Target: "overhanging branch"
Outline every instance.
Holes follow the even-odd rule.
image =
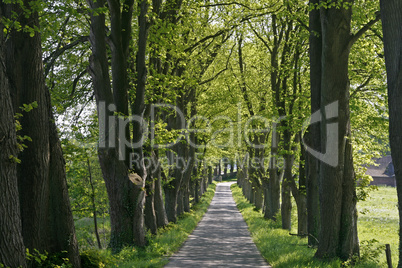
[[[371,20],[360,29],[359,31],[352,35],[349,41],[349,47],[352,47],[355,42],[368,30],[378,21],[380,20],[380,12],[376,12],[376,18]]]
[[[76,40],[58,49],[51,53],[52,54],[43,61],[43,62],[45,65],[45,76],[47,76],[51,68],[54,64],[58,57],[63,54],[66,50],[71,49],[78,45],[78,44],[83,43],[89,41],[89,37],[87,36],[81,36]]]

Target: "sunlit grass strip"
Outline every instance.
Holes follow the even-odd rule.
[[[116,263],[114,267],[162,267],[168,262],[168,257],[179,250],[182,245],[195,228],[207,210],[212,199],[215,193],[216,185],[216,181],[210,185],[200,200],[200,202],[192,207],[191,212],[183,214],[179,219],[176,224],[170,224],[156,235],[149,238],[149,245],[143,249],[131,248],[125,248],[121,253],[116,256]]]
[[[262,213],[254,210],[254,206],[248,202],[242,194],[241,190],[235,183],[231,187],[234,199],[248,226],[253,239],[264,258],[275,268],[286,268],[290,267],[294,268],[331,267],[341,267],[341,263],[339,260],[335,260],[328,262],[324,262],[313,258],[316,249],[310,248],[307,245],[307,239],[289,235],[289,231],[281,229],[280,218],[276,222],[264,219]],[[353,267],[380,267],[373,263],[361,263]]]
[[[399,262],[398,253],[399,237],[398,233],[399,227],[399,217],[398,213],[396,188],[393,187],[379,186],[377,191],[372,192],[367,200],[358,202],[357,207],[359,212],[358,223],[358,229],[359,239],[361,243],[368,243],[364,241],[369,241],[374,239],[378,241],[377,243],[373,243],[366,251],[370,251],[372,255],[378,248],[381,251],[377,258],[379,262],[379,267],[387,267],[385,252],[385,244],[390,244],[392,253],[392,263],[395,268]]]

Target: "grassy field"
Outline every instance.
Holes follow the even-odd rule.
[[[168,257],[177,251],[195,228],[207,210],[215,192],[216,184],[215,182],[209,186],[207,191],[201,198],[199,203],[194,205],[189,213],[186,213],[181,216],[176,224],[170,224],[163,229],[160,229],[158,234],[154,236],[149,235],[149,245],[144,248],[140,248],[128,247],[124,249],[118,254],[112,255],[110,251],[106,249],[100,250],[95,248],[95,243],[93,231],[92,219],[81,219],[76,221],[77,237],[80,243],[80,247],[84,251],[80,254],[85,263],[84,268],[101,267],[137,268],[146,267],[163,267],[168,261]],[[107,219],[100,222],[102,244],[108,240],[106,236],[104,240],[102,239],[103,231],[109,233],[110,224]]]
[[[341,261],[324,262],[313,259],[315,249],[307,247],[307,239],[303,239],[289,235],[289,231],[280,229],[280,221],[274,222],[263,218],[261,212],[255,211],[252,206],[243,196],[239,187],[233,184],[232,189],[234,198],[248,225],[254,241],[264,257],[274,268],[300,267],[342,267]],[[357,263],[355,267],[367,268],[374,267],[387,267],[384,251],[386,242],[390,244],[393,251],[393,263],[395,267],[397,263],[398,227],[398,220],[396,204],[396,190],[393,188],[379,187],[379,191],[373,192],[368,200],[358,204],[359,217],[358,228],[361,245],[362,260]],[[296,233],[297,229],[297,220],[294,212],[293,218],[292,233]],[[375,238],[378,242],[373,241]]]
[[[378,248],[380,253],[377,258],[380,267],[387,267],[385,252],[384,253],[386,243],[390,244],[391,248],[393,266],[396,267],[398,262],[398,247],[399,243],[398,240],[399,220],[397,206],[397,201],[396,188],[383,186],[385,187],[379,187],[379,191],[374,191],[369,198],[365,201],[358,203],[359,218],[358,223],[358,231],[360,242],[365,244],[369,241],[374,239],[379,242],[373,243],[373,250]]]

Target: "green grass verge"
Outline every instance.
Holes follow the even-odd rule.
[[[81,255],[91,260],[91,263],[98,264],[95,266],[89,266],[85,268],[96,267],[109,267],[130,268],[134,267],[138,268],[143,267],[163,267],[168,261],[168,257],[179,250],[182,245],[195,228],[207,210],[212,199],[215,193],[216,183],[215,181],[213,184],[209,185],[208,189],[200,199],[199,203],[194,205],[189,213],[185,213],[180,216],[176,224],[170,224],[162,229],[158,230],[158,234],[154,236],[148,234],[149,244],[144,248],[126,247],[118,254],[114,255],[113,256],[109,250],[97,250],[95,249],[84,251]]]
[[[254,241],[264,258],[275,268],[286,268],[290,267],[294,268],[331,267],[341,267],[342,263],[338,260],[324,262],[313,258],[316,249],[308,247],[306,238],[301,238],[289,235],[289,231],[281,229],[280,219],[276,222],[264,219],[261,212],[254,210],[254,206],[245,199],[240,188],[235,184],[231,187],[234,199],[248,226]],[[381,246],[371,242],[364,242],[361,247],[362,259],[354,267],[366,268],[375,267],[384,267],[385,257],[375,255],[377,248]],[[377,236],[377,229],[385,227],[387,225],[378,225],[378,220],[368,214],[368,224],[362,224],[363,216],[359,221],[359,229],[360,241],[371,240]],[[360,202],[359,207],[359,211],[365,208],[368,208],[370,204],[379,206],[378,199],[386,197],[380,197],[384,192],[381,187],[379,192],[372,193],[371,203]],[[384,209],[384,214],[395,215],[395,209],[392,210],[394,204],[391,197],[387,197],[384,202],[389,203],[389,209]],[[381,241],[386,241],[393,240],[388,236],[394,236],[398,229],[394,225],[386,227],[394,232],[384,236]],[[296,232],[297,220],[294,212],[292,218],[293,224],[292,229],[292,233]],[[374,212],[377,218],[379,213]],[[361,233],[365,231],[364,235]]]

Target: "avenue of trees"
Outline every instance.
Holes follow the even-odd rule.
[[[281,222],[283,229],[291,229],[292,197],[296,203],[298,235],[308,237],[309,246],[317,247],[315,258],[348,260],[359,254],[356,202],[366,199],[372,189],[364,169],[377,156],[391,152],[396,176],[400,219],[402,219],[402,150],[402,2],[398,0],[365,1],[361,0],[260,1],[138,0],[66,0],[62,1],[4,0],[0,5],[0,264],[11,267],[34,267],[27,259],[27,252],[38,252],[66,258],[75,267],[81,267],[79,246],[73,220],[91,216],[97,229],[99,214],[110,219],[111,230],[107,247],[117,253],[127,246],[146,246],[148,231],[153,234],[190,210],[214,178],[232,173],[237,166],[237,181],[247,199],[263,212],[264,218]],[[96,230],[98,248],[102,246]],[[401,268],[402,250],[401,246],[399,250]]]

